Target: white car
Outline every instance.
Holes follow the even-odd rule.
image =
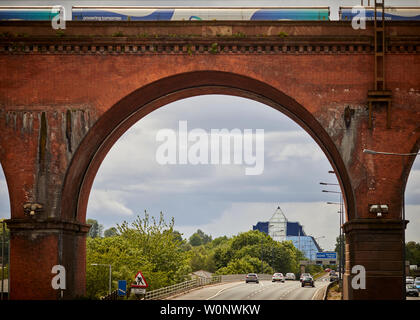
[[[410,284],[414,284],[414,278],[411,277],[407,277],[406,280],[406,285]]]
[[[281,281],[281,282],[285,282],[285,279],[282,273],[276,273],[274,274],[273,274],[272,278],[272,282]]]
[[[286,273],[286,275],[285,279],[288,280],[296,280],[295,274],[293,273]]]

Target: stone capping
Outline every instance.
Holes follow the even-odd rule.
[[[331,38],[291,37],[275,37],[249,37],[239,38],[214,37],[180,38],[172,39],[165,37],[153,39],[149,38],[141,39],[129,37],[99,38],[82,38],[69,37],[65,39],[47,37],[27,38],[0,38],[0,54],[61,54],[66,55],[70,54],[85,55],[105,55],[109,54],[116,55],[126,54],[135,55],[169,55],[180,54],[187,55],[206,54],[210,55],[231,54],[334,54],[374,54],[374,47],[370,39],[365,37],[346,39]],[[420,39],[397,39],[388,41],[387,54],[420,54]]]
[[[7,227],[13,232],[34,230],[32,231],[63,231],[73,233],[78,233],[87,234],[91,225],[68,221],[57,219],[38,219],[26,218],[24,219],[10,219],[6,220]]]
[[[353,231],[389,231],[394,230],[398,232],[402,232],[406,227],[408,220],[391,219],[367,218],[363,219],[354,219],[347,222],[343,225],[344,231],[347,234]]]

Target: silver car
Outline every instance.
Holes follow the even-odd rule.
[[[254,273],[250,273],[246,275],[246,283],[251,282],[256,282],[258,284],[259,282],[258,275]]]
[[[296,280],[295,274],[293,273],[286,273],[285,279],[288,280]]]
[[[415,285],[410,284],[408,285],[406,285],[406,296],[410,296],[419,297],[419,292]]]
[[[285,279],[282,273],[274,273],[272,277],[272,282],[274,282],[279,281],[284,283],[285,281]]]

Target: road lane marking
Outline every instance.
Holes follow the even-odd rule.
[[[255,291],[254,291],[245,297],[244,299],[252,298],[252,297],[261,293],[267,289],[274,287],[277,287],[281,289],[287,289],[285,290],[289,289],[289,290],[282,294],[278,300],[281,300],[284,296],[289,294],[290,292],[294,290],[294,283],[280,284],[280,285],[277,283],[268,283],[265,287],[259,290]],[[289,287],[293,286],[292,287],[292,288]]]
[[[314,295],[313,295],[311,300],[315,300],[314,299],[316,296],[319,290],[323,289],[324,288],[326,287],[324,286],[323,286],[319,288],[315,291]]]
[[[228,289],[230,289],[234,288],[243,284],[244,283],[240,283],[236,285],[231,287],[224,288],[220,290],[214,295],[206,299],[207,300],[209,300],[217,296],[222,292]]]

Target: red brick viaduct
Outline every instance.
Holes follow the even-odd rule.
[[[8,223],[11,233],[10,299],[59,299],[59,293],[51,287],[52,266],[59,264],[66,268],[67,282],[64,298],[71,299],[85,294],[85,237],[89,228],[85,220],[88,197],[96,172],[109,149],[130,126],[152,111],[172,101],[198,95],[214,93],[246,97],[266,104],[284,113],[303,127],[322,148],[336,172],[344,195],[346,208],[346,265],[344,279],[344,299],[404,299],[403,284],[403,242],[406,223],[403,219],[404,190],[414,157],[398,157],[364,154],[363,148],[404,153],[417,152],[420,146],[420,24],[415,22],[395,22],[387,24],[385,64],[386,86],[392,93],[391,128],[387,128],[385,107],[378,105],[373,108],[373,128],[368,128],[367,92],[374,87],[373,28],[370,22],[365,30],[354,30],[349,22],[68,22],[65,31],[54,31],[48,22],[0,22],[0,160],[7,182],[10,197],[11,215]],[[353,289],[351,284],[353,265],[364,265],[367,274],[366,289]],[[390,211],[379,218],[369,211],[369,204],[387,204]],[[29,203],[43,205],[32,214],[24,206]]]

